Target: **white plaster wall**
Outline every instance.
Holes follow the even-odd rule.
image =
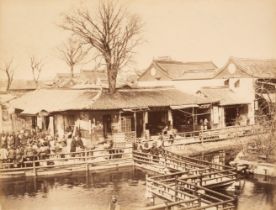
[[[248,117],[250,121],[250,125],[253,125],[255,122],[255,112],[254,108],[255,92],[255,86],[254,88],[255,79],[253,78],[230,78],[229,81],[229,87],[233,90],[238,92],[239,96],[246,100],[250,102],[248,105]],[[240,80],[240,86],[238,87],[234,87],[234,83],[238,80]]]
[[[207,79],[203,80],[191,80],[171,81],[157,81],[159,80],[151,81],[138,81],[138,86],[141,87],[145,87],[164,86],[173,86],[178,89],[182,91],[190,94],[194,94],[203,87],[212,87],[223,86],[224,84],[224,80],[226,79]]]
[[[174,86],[178,89],[182,91],[190,94],[194,94],[199,90],[204,87],[214,87],[223,86],[224,84],[224,80],[222,79],[210,79],[206,80],[189,80],[179,81],[175,81],[174,80],[175,84]]]

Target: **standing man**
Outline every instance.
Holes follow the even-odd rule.
[[[117,202],[117,199],[115,195],[113,195],[111,199],[111,204],[110,202],[109,210],[120,210],[120,206]]]

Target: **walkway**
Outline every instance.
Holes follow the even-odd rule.
[[[160,175],[154,176],[147,176],[146,180],[147,194],[150,197],[154,200],[157,197],[165,201],[166,204],[156,205],[146,208],[147,209],[179,209],[177,208],[186,209],[233,209],[235,198],[214,191],[213,188],[221,187],[233,184],[237,179],[236,169],[228,166],[213,163],[189,157],[182,156],[171,152],[166,149],[162,156],[153,156],[149,154],[135,151],[133,153],[133,158],[135,162],[135,166],[154,171]]]

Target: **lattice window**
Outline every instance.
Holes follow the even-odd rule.
[[[131,132],[132,128],[131,130],[131,121],[132,121],[130,116],[122,116],[121,119],[121,128],[122,132]]]

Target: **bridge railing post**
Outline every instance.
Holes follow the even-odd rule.
[[[202,186],[203,179],[203,175],[201,171],[200,173],[200,186]]]
[[[178,193],[178,180],[176,176],[175,181],[175,201],[179,200],[177,199]]]
[[[35,162],[35,160],[33,160],[33,173],[35,177],[37,176],[37,172]]]

